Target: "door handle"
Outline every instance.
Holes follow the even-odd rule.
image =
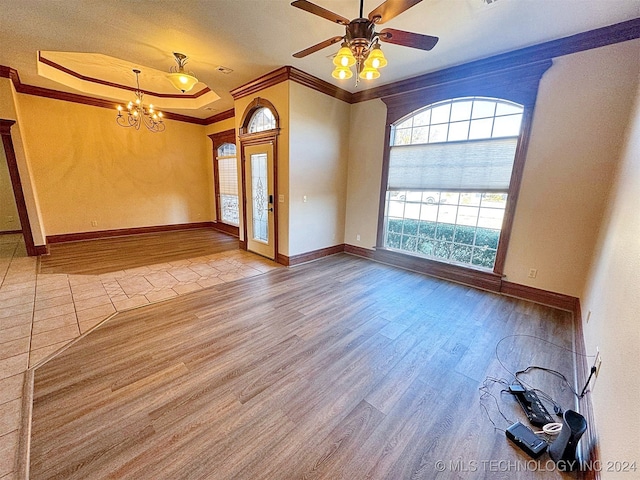
[[[270,196],[269,194],[269,199],[268,203],[271,204],[273,204],[274,198],[272,194]]]
[[[273,207],[269,207],[267,210],[270,212],[273,212],[274,210],[274,208]]]

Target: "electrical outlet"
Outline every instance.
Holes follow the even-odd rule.
[[[534,279],[532,278],[536,278],[537,274],[537,269],[533,268],[532,268],[530,269],[529,270],[528,277]]]
[[[602,358],[598,347],[596,347],[596,357],[594,361],[594,365],[596,369],[595,374],[596,377],[598,377],[602,361]]]
[[[361,238],[359,234],[357,235],[356,236],[356,240],[359,241],[361,240]]]
[[[95,226],[99,225],[98,224],[97,220],[92,220],[91,223],[91,225],[95,227]]]

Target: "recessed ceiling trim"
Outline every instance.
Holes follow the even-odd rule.
[[[122,85],[104,80],[83,75],[73,70],[63,66],[44,57],[40,51],[38,53],[38,62],[49,66],[66,74],[74,77],[80,80],[129,91],[134,91],[136,90],[135,86]],[[193,94],[169,94],[140,89],[145,95],[151,95],[158,98],[175,98],[184,99],[189,98],[194,99],[212,91],[206,84],[205,87],[199,91]]]
[[[142,71],[140,81],[146,101],[166,113],[172,110],[200,110],[221,98],[207,86],[193,94],[179,94],[166,78],[167,72],[150,67],[146,67],[113,57],[102,54],[75,52],[37,51],[37,72],[40,76],[75,90],[80,93],[125,103],[130,100],[137,82],[130,71],[137,69]]]

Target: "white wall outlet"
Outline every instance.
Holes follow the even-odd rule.
[[[304,195],[303,198],[303,203],[307,203],[308,200],[307,195]]]
[[[279,193],[278,198],[279,203],[283,203],[285,202],[285,198],[284,194],[280,194]]]
[[[596,377],[598,377],[600,368],[602,363],[602,358],[598,347],[596,347],[596,357],[594,361],[594,365],[596,369],[595,374]]]
[[[356,236],[356,240],[359,241],[361,240],[361,238],[360,234],[357,234]]]
[[[528,277],[534,279],[532,278],[536,278],[537,274],[537,269],[533,268],[532,268],[530,269],[529,270]]]
[[[91,225],[95,227],[95,226],[99,225],[98,224],[97,220],[92,220],[91,223]]]

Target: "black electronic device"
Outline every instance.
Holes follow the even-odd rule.
[[[527,390],[519,384],[513,384],[509,386],[509,390],[514,396],[527,416],[531,424],[535,426],[542,427],[549,423],[555,422],[543,404],[534,390]]]
[[[517,445],[517,446],[534,459],[539,457],[548,448],[548,443],[540,438],[529,428],[520,422],[517,422],[508,428],[505,433],[507,438]]]

